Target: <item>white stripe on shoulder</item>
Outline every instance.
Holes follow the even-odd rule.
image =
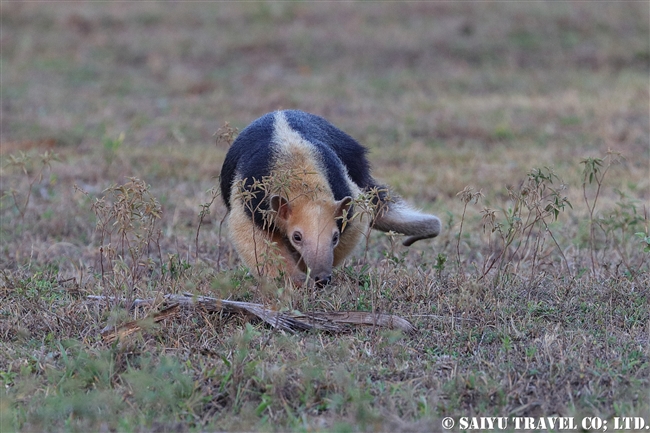
[[[273,137],[272,139],[275,144],[286,150],[290,147],[296,146],[307,147],[307,148],[311,147],[307,141],[303,139],[299,133],[291,128],[286,118],[285,114],[281,111],[276,111],[274,118],[274,126]]]
[[[314,145],[309,141],[309,137],[303,138],[298,132],[291,128],[283,111],[277,111],[274,116],[274,128],[272,140],[275,145],[275,149],[276,155],[293,156],[299,155],[315,164],[316,171],[321,173],[330,188],[326,174],[330,170],[338,170],[343,174],[354,199],[361,193],[359,186],[354,183],[350,177],[346,168],[340,160],[332,161],[333,166],[327,168],[326,163]]]

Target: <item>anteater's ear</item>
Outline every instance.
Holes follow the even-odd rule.
[[[343,231],[348,221],[349,215],[349,211],[352,205],[353,199],[349,196],[347,196],[342,199],[336,203],[337,207],[335,214],[335,219],[342,219],[343,221],[342,227],[341,231]]]
[[[285,198],[278,195],[273,195],[270,199],[270,205],[272,210],[276,212],[277,216],[276,217],[280,222],[285,223],[288,219],[291,214],[291,209],[289,203]]]

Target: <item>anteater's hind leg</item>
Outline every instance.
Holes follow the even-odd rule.
[[[392,231],[409,236],[406,240],[403,241],[403,245],[408,246],[419,240],[436,237],[441,232],[441,222],[437,216],[422,213],[411,208],[398,197],[392,196],[390,201],[380,201],[372,226],[375,229],[386,232]]]

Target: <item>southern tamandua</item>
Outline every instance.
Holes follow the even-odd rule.
[[[254,121],[239,134],[227,153],[220,176],[221,193],[228,210],[228,224],[230,237],[242,260],[257,277],[289,276],[297,286],[307,282],[308,277],[319,285],[329,284],[333,267],[341,264],[360,242],[369,227],[386,232],[391,231],[410,236],[402,243],[407,246],[418,240],[435,237],[440,233],[441,223],[437,217],[415,211],[373,179],[366,156],[367,150],[351,137],[321,117],[296,110],[286,110],[269,113]]]

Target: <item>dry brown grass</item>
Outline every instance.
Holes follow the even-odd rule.
[[[196,431],[253,430],[411,431],[438,430],[441,417],[478,416],[650,416],[650,353],[648,219],[650,192],[648,3],[336,3],[279,2],[275,3],[56,3],[4,2],[0,5],[2,62],[0,281],[0,431]],[[258,286],[246,273],[219,227],[226,209],[218,198],[209,208],[196,238],[201,205],[209,204],[228,145],[213,136],[226,121],[240,129],[264,112],[279,108],[297,108],[323,115],[369,147],[375,175],[418,206],[442,217],[445,232],[438,238],[406,249],[389,236],[373,232],[366,247],[336,273],[333,284],[317,292],[289,290],[281,285]],[[419,328],[415,336],[371,328],[338,335],[317,332],[288,335],[241,316],[187,310],[172,320],[139,322],[146,330],[112,346],[101,341],[100,331],[107,325],[143,318],[162,307],[162,295],[184,293],[271,304],[285,309],[378,311],[407,317]],[[88,294],[158,299],[152,305],[131,309],[89,301]],[[604,163],[590,183],[581,160],[599,158]],[[103,198],[108,210],[125,211],[120,224],[92,204]],[[54,150],[59,158],[47,165],[38,154]],[[153,211],[151,220],[129,209]]]

